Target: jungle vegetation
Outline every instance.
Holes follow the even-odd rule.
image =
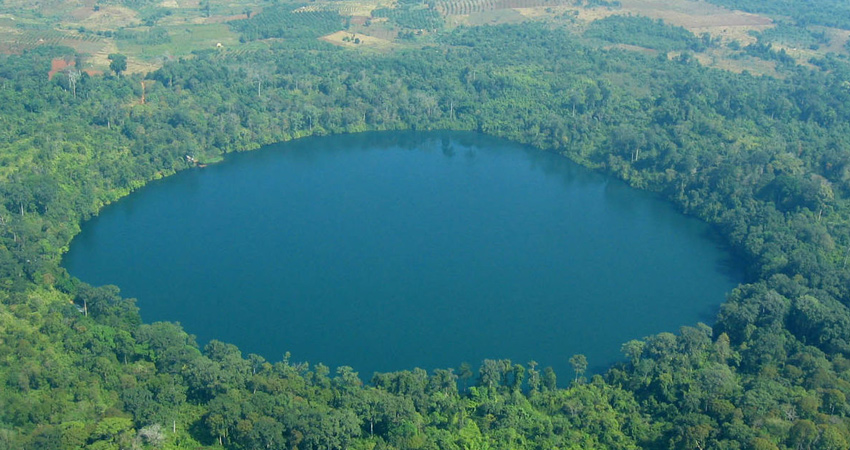
[[[777,66],[782,76],[770,77],[705,68],[695,55],[713,44],[649,19],[608,19],[588,29],[589,37],[544,22],[457,28],[430,35],[421,45],[390,52],[355,52],[312,40],[301,26],[291,28],[296,46],[283,39],[249,52],[200,51],[148,73],[126,73],[126,59],[115,53],[113,72],[93,76],[70,68],[48,79],[52,59],[78,56],[70,48],[44,46],[0,59],[0,449],[122,449],[126,448],[407,449],[846,449],[850,440],[850,172],[850,63],[834,53],[802,66],[789,61]],[[193,167],[186,154],[201,162],[272,143],[314,135],[400,129],[476,130],[554,152],[663,196],[682,210],[715,226],[748,269],[748,281],[731,292],[712,325],[696,324],[622,344],[624,362],[588,379],[583,355],[568,355],[576,373],[559,375],[530,361],[486,360],[476,365],[369,375],[289,360],[271,361],[216,340],[202,347],[176,323],[142,323],[137,306],[114,286],[90,286],[69,276],[60,266],[61,255],[83,222],[108,204],[156,179]],[[247,42],[281,32],[262,12],[233,25]],[[636,52],[596,42],[645,45],[654,52]],[[337,28],[337,16],[318,12],[323,27]],[[270,7],[268,13],[286,19],[286,13]]]

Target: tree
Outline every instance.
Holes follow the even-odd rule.
[[[257,96],[260,97],[262,93],[262,85],[263,81],[267,78],[268,74],[268,70],[264,67],[259,66],[255,66],[248,69],[248,74],[253,83],[257,83]]]
[[[557,377],[555,372],[552,367],[545,367],[543,374],[543,385],[547,391],[555,391],[557,388]]]
[[[533,361],[528,362],[528,385],[532,393],[539,392],[541,383],[541,379],[540,372],[536,368],[538,364],[536,361],[532,360]]]
[[[848,448],[848,443],[846,438],[840,430],[841,429],[833,425],[826,424],[821,426],[821,434],[820,438],[816,443],[816,448],[824,450],[836,450]]]
[[[82,305],[87,314],[89,313],[94,317],[110,325],[122,328],[124,328],[139,324],[141,320],[138,313],[138,309],[135,305],[135,301],[131,299],[123,299],[119,294],[119,290],[116,286],[110,285],[94,287],[84,284],[78,288],[76,303]]]
[[[127,58],[125,55],[118,53],[108,54],[108,58],[110,62],[109,68],[118,76],[127,69]]]
[[[643,351],[645,344],[643,341],[637,340],[632,340],[627,342],[621,346],[621,352],[625,354],[629,359],[633,366],[637,366],[640,361]]]
[[[575,372],[575,382],[578,382],[587,369],[588,363],[586,357],[582,354],[578,354],[571,357],[569,361]]]
[[[162,426],[158,424],[154,424],[140,429],[137,436],[137,439],[154,447],[159,447],[165,440],[165,435],[162,429]]]
[[[336,371],[337,376],[333,380],[335,384],[344,390],[349,389],[355,389],[361,386],[362,382],[359,377],[359,374],[353,370],[350,366],[339,366]]]
[[[429,392],[435,392],[439,391],[451,395],[457,395],[457,384],[458,376],[454,374],[454,369],[435,369],[433,376],[429,378]]]
[[[513,377],[510,381],[510,387],[512,391],[519,391],[525,378],[526,370],[523,366],[519,364],[514,364],[512,372]]]
[[[119,444],[128,441],[131,436],[136,434],[132,427],[132,422],[129,418],[115,417],[107,417],[102,420],[96,425],[92,434],[92,438],[102,441]]]
[[[66,73],[68,80],[69,86],[72,91],[73,97],[76,98],[76,90],[77,84],[80,78],[82,73],[74,67],[69,67]]]
[[[812,445],[816,442],[819,436],[819,431],[813,422],[803,419],[794,423],[789,432],[788,443],[789,447],[801,450],[810,449]]]
[[[498,387],[502,377],[502,368],[499,360],[485,359],[479,369],[479,379],[478,386],[483,386],[491,389]]]
[[[468,386],[468,381],[472,378],[474,374],[472,371],[471,364],[464,362],[459,365],[458,371],[458,375],[459,379],[463,382],[463,391],[467,391],[466,390]]]
[[[264,416],[253,422],[251,429],[247,436],[247,441],[254,448],[277,449],[286,447],[286,441],[284,435],[284,429],[282,425],[272,418]]]

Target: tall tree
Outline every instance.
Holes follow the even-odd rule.
[[[580,379],[586,371],[588,364],[586,357],[582,354],[577,354],[568,359],[575,373],[575,382],[579,382]]]
[[[122,72],[126,71],[127,67],[127,58],[125,55],[118,53],[108,54],[108,58],[110,62],[109,68],[116,74],[119,78]]]

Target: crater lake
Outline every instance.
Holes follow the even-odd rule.
[[[212,338],[237,345],[244,354],[255,353],[275,362],[291,351],[293,361],[351,366],[367,381],[375,371],[456,367],[464,361],[475,367],[485,358],[509,359],[522,364],[532,360],[555,369],[563,386],[573,376],[568,360],[574,354],[586,354],[592,372],[623,358],[619,350],[623,342],[701,322],[711,323],[726,294],[742,280],[742,272],[706,224],[678,213],[671,204],[606,176],[581,167],[560,156],[483,135],[457,132],[385,132],[302,139],[228,156],[224,162],[157,181],[110,206],[84,225],[62,261],[71,274],[92,285],[116,284],[124,296],[137,298],[144,321],[177,321],[203,345]]]

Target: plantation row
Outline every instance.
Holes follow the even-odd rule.
[[[384,8],[379,8],[372,12],[372,17],[385,17],[401,27],[412,29],[436,29],[443,26],[444,21],[440,13],[435,10],[418,8],[419,9],[394,8],[396,9]]]
[[[89,34],[66,34],[60,31],[54,30],[34,30],[24,30],[19,34],[13,37],[7,35],[5,39],[0,39],[0,51],[7,53],[17,53],[35,48],[39,46],[67,46],[72,47],[87,53],[92,53],[98,50],[89,47],[92,45],[99,46],[104,42],[100,36]],[[88,48],[81,48],[81,44],[89,44]]]
[[[550,6],[571,3],[563,0],[554,0],[550,1],[542,0],[449,0],[437,1],[436,8],[442,15],[463,15],[503,9],[518,8],[525,8],[541,6]]]
[[[97,35],[87,33],[85,34],[62,34],[63,38],[67,40],[72,40],[86,42],[99,42],[103,41],[101,37]]]
[[[249,19],[245,19],[228,22],[232,29],[240,34],[240,40],[245,41],[272,38],[296,39],[303,38],[315,38],[344,29],[344,19],[335,11],[308,9],[301,9],[293,11],[290,7],[279,6],[264,9],[263,12]]]
[[[339,9],[338,10],[341,15],[348,16],[354,15],[360,8],[360,7],[356,5],[346,4],[342,4],[344,5],[339,5]]]

